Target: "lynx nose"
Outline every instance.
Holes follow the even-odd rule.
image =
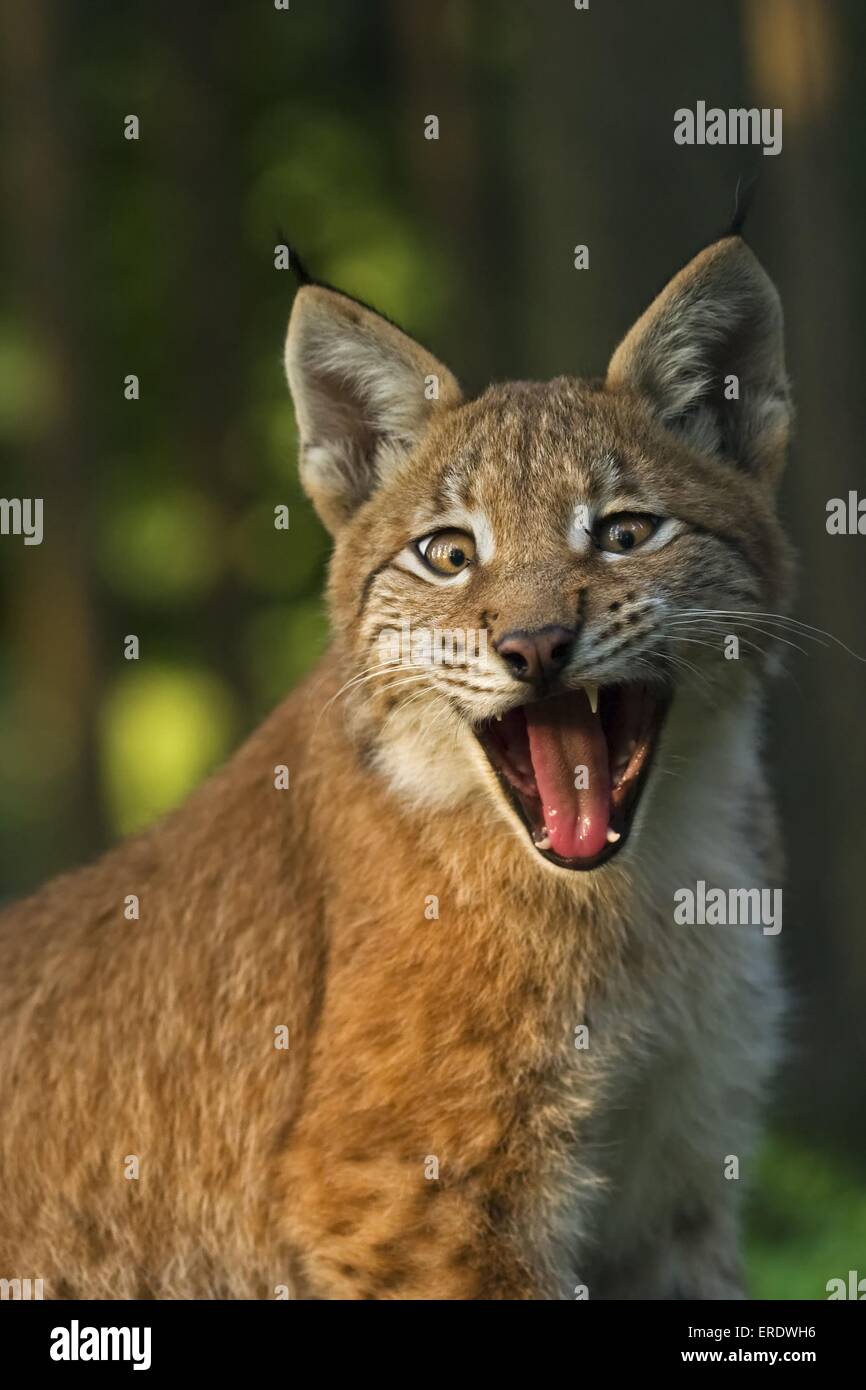
[[[494,648],[503,659],[514,676],[529,683],[543,684],[559,672],[566,664],[571,654],[576,634],[573,630],[559,626],[551,625],[535,631],[516,630],[505,634],[494,644]]]

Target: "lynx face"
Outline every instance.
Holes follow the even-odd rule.
[[[676,727],[743,700],[774,648],[773,629],[761,621],[786,601],[787,553],[771,497],[783,460],[789,420],[778,298],[759,264],[738,238],[712,246],[675,278],[618,348],[604,382],[509,383],[465,403],[451,374],[391,324],[334,291],[310,285],[299,292],[289,331],[286,360],[302,437],[302,478],[335,539],[330,598],[348,686],[339,697],[379,769],[403,796],[444,807],[483,788],[520,831],[530,853],[561,871],[592,870],[621,852],[642,820],[659,748],[675,740]]]

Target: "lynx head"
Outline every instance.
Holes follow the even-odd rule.
[[[747,699],[776,642],[761,617],[785,603],[789,554],[775,514],[774,491],[783,465],[790,420],[779,295],[743,240],[729,236],[703,251],[672,280],[615,350],[604,381],[507,382],[466,400],[451,372],[390,322],[337,291],[310,284],[296,295],[285,357],[300,432],[302,480],[334,542],[330,587],[332,616],[345,684],[338,706],[398,794],[443,809],[468,797],[490,796],[536,859],[560,872],[596,869],[640,837],[665,749],[676,748],[677,725],[709,729],[712,716]]]

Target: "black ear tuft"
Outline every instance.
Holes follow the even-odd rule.
[[[400,330],[406,332],[395,320],[381,310],[358,298],[347,291],[311,274],[283,230],[278,225],[277,232],[277,244],[288,247],[290,267],[295,277],[298,288],[309,285],[315,286],[332,291],[362,308],[376,315]]]
[[[753,203],[759,175],[755,173],[743,182],[742,177],[738,178],[734,198],[734,212],[731,220],[723,236],[736,236],[741,235],[743,226]]]
[[[313,278],[308,271],[305,265],[301,260],[296,249],[288,243],[286,243],[289,247],[289,254],[290,264],[299,286],[307,284],[313,283]]]

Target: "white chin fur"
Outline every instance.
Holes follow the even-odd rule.
[[[431,715],[430,707],[424,702],[389,715],[384,737],[377,744],[376,765],[393,790],[409,804],[425,809],[445,810],[460,804],[479,790],[478,769],[470,754],[476,742],[468,728],[445,716],[444,705],[437,706]]]

